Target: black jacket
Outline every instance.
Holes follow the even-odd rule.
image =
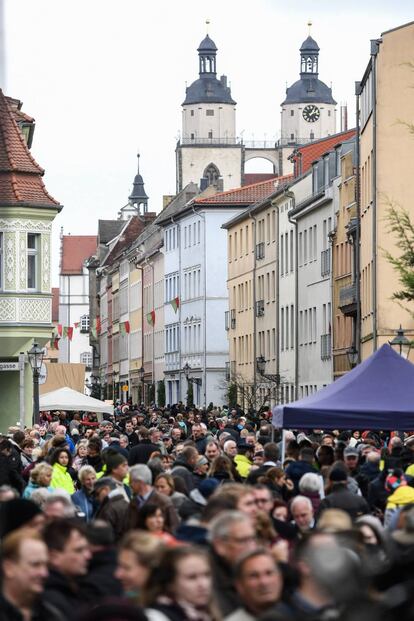
[[[152,453],[159,450],[159,446],[153,443],[149,440],[141,440],[139,444],[130,449],[128,461],[130,467],[136,464],[146,464],[149,460]]]
[[[323,499],[320,504],[318,515],[320,515],[323,510],[331,508],[340,509],[348,513],[353,520],[362,515],[370,512],[367,501],[363,497],[353,493],[348,490],[346,484],[338,483],[332,487],[332,492]]]
[[[64,621],[76,621],[79,616],[79,612],[84,602],[81,601],[79,584],[76,579],[70,579],[54,569],[51,569],[45,587],[43,598],[44,603],[51,606],[60,612]]]
[[[35,605],[32,614],[31,621],[65,621],[65,619],[59,611],[54,607],[40,600]],[[0,621],[24,621],[24,618],[20,611],[14,606],[0,593]]]
[[[114,575],[117,565],[117,552],[115,548],[106,548],[93,554],[89,567],[88,574],[80,580],[80,596],[83,601],[94,604],[102,598],[120,597],[122,594],[122,587],[120,582]]]
[[[211,549],[211,562],[213,582],[213,586],[216,602],[222,617],[226,617],[236,610],[241,604],[240,599],[234,584],[232,568],[220,557]]]

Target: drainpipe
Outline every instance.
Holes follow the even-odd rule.
[[[154,386],[154,401],[155,399],[155,352],[154,348],[155,342],[155,321],[152,326],[152,357],[151,361],[152,373],[152,383]],[[152,273],[152,310],[155,311],[155,283],[154,266],[152,262],[149,261],[147,257],[144,261],[149,268],[150,266]]]
[[[376,165],[377,153],[377,111],[376,66],[376,59],[379,49],[380,40],[371,40],[371,47],[372,86],[373,108],[373,162],[372,185],[372,257],[373,261],[372,278],[373,321],[373,351],[376,351],[378,338],[377,331],[377,169]]]
[[[207,335],[206,320],[207,316],[206,309],[206,300],[207,296],[206,275],[207,270],[206,261],[206,224],[205,215],[195,210],[194,205],[191,205],[194,215],[198,216],[202,219],[203,223],[203,283],[204,287],[203,304],[203,339],[204,343],[203,348],[203,392],[204,408],[207,409],[207,403],[206,392],[207,388],[206,384],[207,378],[207,356],[206,352],[207,346]]]
[[[256,217],[252,215],[249,210],[249,217],[254,221],[253,228],[253,261],[254,259],[253,268],[253,291],[252,289],[253,299],[253,392],[255,403],[256,405],[256,366],[257,354],[256,333],[257,329],[256,306],[256,251],[257,237],[256,233],[257,229],[257,221]]]
[[[360,280],[360,227],[361,215],[360,192],[360,99],[361,87],[360,82],[356,82],[355,86],[356,102],[356,160],[355,165],[356,169],[355,188],[357,226],[355,238],[354,271],[355,269],[356,303],[357,310],[355,330],[353,336],[353,345],[358,353],[357,363],[361,363],[361,303]]]
[[[298,321],[299,314],[298,307],[298,294],[299,290],[298,279],[298,232],[297,221],[292,219],[288,211],[288,221],[294,226],[295,232],[295,304],[295,378],[295,400],[298,399],[299,375],[299,344]],[[285,190],[284,195],[292,199],[292,210],[295,210],[296,204],[294,192]]]
[[[179,367],[179,400],[181,400],[183,396],[182,393],[181,371],[182,367],[181,344],[181,319],[182,315],[181,310],[181,278],[182,280],[181,269],[182,260],[181,253],[181,229],[180,222],[176,222],[173,216],[171,216],[171,221],[173,225],[177,225],[177,243],[179,255],[178,278],[178,295],[180,301],[178,311],[178,320],[179,326],[178,337]],[[164,323],[165,326],[165,320]]]
[[[279,252],[280,248],[279,243],[279,216],[280,218],[279,206],[272,202],[272,206],[275,207],[277,216],[276,219],[276,258],[275,275],[276,283],[275,281],[276,291],[276,331],[275,348],[276,370],[276,376],[278,379],[276,386],[276,405],[279,405],[280,399],[280,384],[281,386],[280,377],[280,289],[279,285],[280,279],[280,263]]]

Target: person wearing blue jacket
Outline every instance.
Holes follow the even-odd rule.
[[[93,467],[89,465],[86,465],[81,467],[78,473],[78,478],[81,485],[81,489],[77,491],[71,496],[73,504],[85,515],[85,520],[87,523],[92,520],[96,511],[97,507],[94,500],[93,492],[96,479],[96,473]]]

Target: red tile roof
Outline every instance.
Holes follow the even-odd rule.
[[[59,319],[59,288],[52,288],[52,323],[58,323]]]
[[[42,178],[44,171],[35,161],[26,145],[24,138],[16,122],[14,113],[0,88],[0,205],[12,206],[16,205],[49,207],[60,208],[59,203],[47,193]]]
[[[261,182],[276,178],[278,176],[274,173],[245,173],[244,176],[244,181],[243,186],[248,185],[249,185]]]
[[[279,185],[292,179],[292,174],[279,177],[275,177],[269,180],[218,193],[205,198],[197,198],[193,201],[198,204],[217,204],[224,205],[228,204],[232,205],[236,204],[250,205],[264,199],[272,194],[276,190]]]
[[[63,275],[74,275],[83,273],[84,262],[92,255],[96,252],[98,240],[97,236],[74,236],[68,235],[62,237],[62,256],[60,273]]]
[[[129,246],[132,242],[136,240],[143,231],[145,227],[151,224],[156,219],[156,212],[148,212],[142,217],[133,216],[125,223],[125,227],[120,234],[119,238],[110,252],[105,258],[103,265],[109,265],[120,255],[123,250]]]
[[[305,173],[310,168],[312,163],[326,153],[331,150],[337,145],[353,137],[356,133],[356,129],[352,129],[347,131],[336,134],[307,144],[301,147],[296,148],[290,157],[294,163],[294,173],[295,177]]]

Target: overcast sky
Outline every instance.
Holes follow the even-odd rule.
[[[414,0],[313,0],[210,0],[208,4],[192,0],[1,0],[5,3],[6,65],[5,93],[24,101],[24,112],[36,117],[36,130],[32,151],[40,165],[46,169],[45,180],[47,190],[65,206],[55,221],[53,279],[57,285],[59,229],[63,225],[65,234],[96,234],[98,218],[116,218],[118,210],[127,202],[136,170],[136,152],[141,152],[141,169],[152,212],[161,210],[162,195],[175,192],[175,144],[181,124],[181,105],[185,95],[185,86],[198,78],[197,46],[206,34],[205,20],[210,19],[209,34],[218,47],[217,73],[227,75],[237,107],[237,133],[247,140],[276,138],[280,130],[280,104],[284,97],[285,87],[299,78],[299,47],[308,34],[307,21],[312,20],[312,35],[320,46],[320,78],[333,88],[333,94],[338,103],[347,101],[351,125],[354,118],[354,81],[360,80],[369,59],[370,39],[379,37],[381,32],[414,19]]]

